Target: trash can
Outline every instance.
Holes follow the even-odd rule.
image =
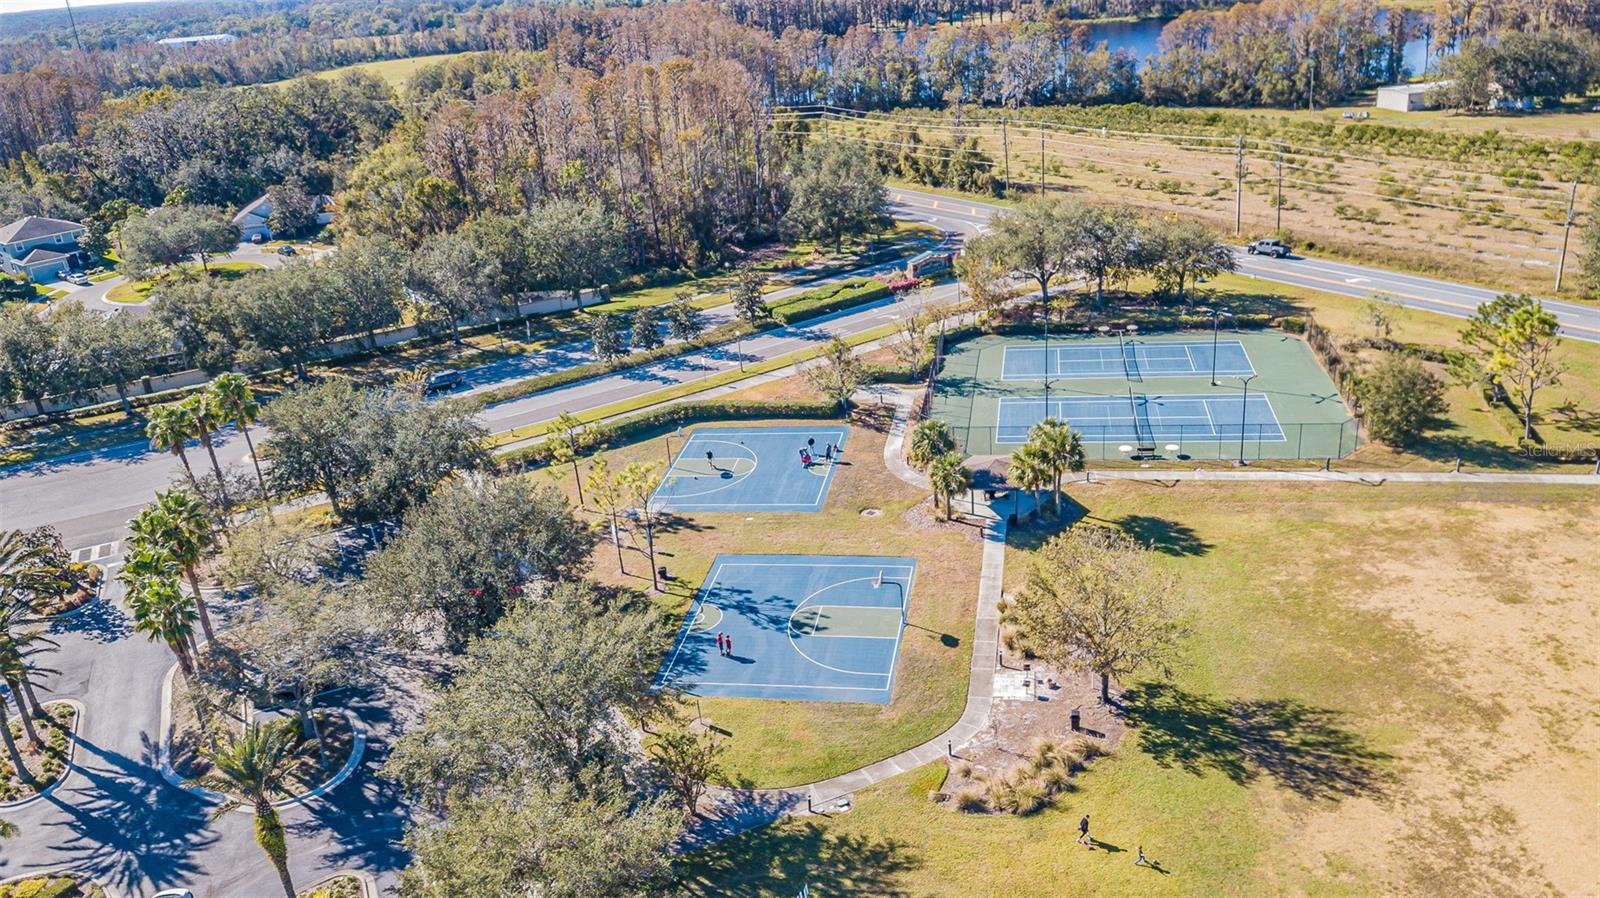
[[[1080,708],[1076,707],[1071,711],[1070,718],[1070,724],[1072,732],[1077,732],[1081,730],[1081,713]]]

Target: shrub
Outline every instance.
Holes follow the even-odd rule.
[[[951,770],[958,778],[967,779],[971,777],[974,769],[970,761],[963,760],[959,760],[952,766]]]
[[[954,799],[957,809],[964,812],[975,813],[987,810],[984,790],[977,787],[968,787],[963,789],[955,795]]]
[[[1049,797],[1044,786],[1035,779],[1024,778],[1013,784],[1011,788],[1011,812],[1019,816],[1027,815],[1035,812],[1042,808],[1047,802]]]
[[[1402,355],[1388,355],[1359,379],[1355,391],[1361,402],[1364,418],[1369,434],[1375,439],[1392,446],[1403,447],[1413,443],[1434,418],[1446,410],[1445,384],[1438,376],[1425,369],[1417,359]]]
[[[770,315],[784,324],[790,324],[881,299],[891,295],[888,285],[879,279],[853,278],[841,282],[805,291],[770,308]]]

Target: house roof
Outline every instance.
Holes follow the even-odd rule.
[[[235,225],[245,225],[248,219],[255,218],[265,220],[270,213],[266,211],[262,211],[263,207],[270,207],[268,196],[264,194],[242,207],[232,220]]]
[[[242,207],[232,220],[233,224],[242,227],[258,224],[265,224],[271,213],[269,195],[264,194]],[[326,210],[332,203],[332,197],[326,194],[319,194],[312,197],[314,209],[318,212]]]
[[[0,244],[18,242],[49,237],[64,233],[84,230],[83,225],[71,221],[35,216],[26,216],[0,228]]]
[[[1382,86],[1378,90],[1383,93],[1412,94],[1425,93],[1432,90],[1447,87],[1454,82],[1448,80],[1426,82],[1410,83]]]
[[[32,265],[69,258],[67,254],[39,248],[35,248],[19,261],[24,265]]]

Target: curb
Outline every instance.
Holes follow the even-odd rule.
[[[77,607],[67,611],[52,615],[40,617],[39,621],[47,625],[58,622],[71,620],[82,614],[92,607],[105,601],[105,591],[112,577],[107,564],[95,563],[101,568],[101,577],[93,597]]]
[[[171,697],[173,680],[179,667],[175,662],[168,670],[163,680],[161,692],[160,739],[158,745],[158,764],[162,777],[170,784],[208,803],[220,803],[228,799],[223,794],[188,782],[176,773],[171,764]],[[344,708],[343,712],[352,729],[353,737],[350,755],[342,767],[326,781],[307,792],[273,802],[271,806],[275,809],[281,809],[319,799],[340,785],[351,776],[364,757],[367,738],[364,724],[354,711]],[[251,807],[238,807],[234,812],[253,814]]]
[[[332,880],[344,877],[351,877],[360,881],[364,898],[379,898],[379,887],[374,876],[362,870],[349,869],[335,871],[324,876],[302,891],[313,892]]]
[[[65,765],[60,776],[49,786],[29,797],[8,803],[0,803],[0,811],[12,811],[32,804],[50,796],[63,784],[67,781],[76,769],[74,764],[78,742],[78,734],[81,730],[86,712],[84,704],[76,699],[53,699],[42,704],[46,706],[54,704],[65,704],[74,708],[75,712],[73,727],[68,737],[67,754]],[[4,724],[9,725],[9,717]]]

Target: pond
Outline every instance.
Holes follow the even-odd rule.
[[[1109,21],[1086,24],[1091,45],[1104,41],[1112,52],[1120,50],[1127,52],[1139,61],[1139,68],[1143,68],[1148,57],[1158,54],[1157,41],[1164,26],[1170,19],[1151,18],[1131,21]],[[1420,37],[1407,42],[1405,49],[1405,65],[1414,74],[1421,74],[1426,70],[1428,61],[1427,42]]]

